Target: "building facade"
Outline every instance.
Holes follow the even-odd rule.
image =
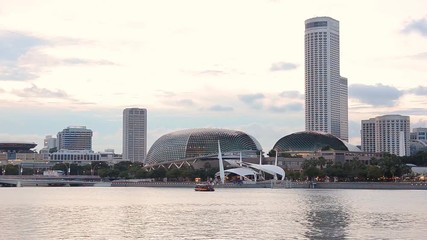
[[[410,120],[409,116],[393,115],[385,115],[369,119],[370,120],[362,120],[361,140],[362,144],[362,151],[371,152],[385,152],[399,156],[410,156]]]
[[[418,140],[427,143],[427,128],[414,128],[411,133],[410,135],[410,139],[413,140]]]
[[[63,149],[68,150],[92,150],[92,138],[93,134],[92,130],[88,129],[84,126],[71,126],[66,128],[62,131],[57,134],[58,147],[58,151]]]
[[[147,153],[147,110],[142,108],[126,108],[123,112],[123,159],[128,160],[134,162],[136,161],[145,162],[145,158]]]
[[[410,147],[411,155],[415,155],[416,154],[420,151],[427,151],[427,128],[414,128],[412,132],[410,134]]]
[[[51,135],[47,135],[44,140],[44,148],[48,150],[49,150],[56,147],[57,149],[58,147],[58,145],[57,138],[52,137]]]
[[[340,77],[340,134],[339,138],[345,141],[349,141],[348,131],[348,79],[344,77]]]
[[[305,20],[305,127],[306,131],[317,131],[331,134],[348,142],[348,106],[347,79],[340,76],[340,51],[339,28],[339,22],[329,17],[318,17]]]

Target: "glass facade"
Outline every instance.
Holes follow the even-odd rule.
[[[166,134],[159,138],[151,147],[147,155],[145,163],[148,164],[153,164],[179,160],[195,158],[201,158],[218,154],[218,139],[220,142],[222,154],[228,154],[236,152],[249,151],[256,152],[262,149],[258,141],[253,137],[243,132],[225,129],[189,129]]]
[[[59,145],[59,149],[76,150],[92,150],[92,138],[93,134],[92,130],[88,129],[84,126],[70,126],[65,129],[57,134],[58,143]]]
[[[357,152],[361,150],[355,146],[349,144],[330,134],[321,133],[317,132],[300,132],[288,135],[282,138],[274,145],[273,149],[274,149],[280,152],[296,152],[300,151],[302,152],[323,150],[321,149],[330,148],[336,150]]]
[[[314,22],[310,22],[305,24],[305,27],[306,29],[316,27],[326,27],[328,25],[327,22],[328,21],[318,21]]]

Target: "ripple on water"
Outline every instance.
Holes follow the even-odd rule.
[[[0,209],[0,239],[231,239],[341,239],[345,238],[368,239],[421,239],[427,229],[423,221],[427,206],[424,202],[427,196],[427,191],[394,191],[331,190],[289,189],[220,189],[211,193],[198,193],[191,189],[143,188],[16,188],[12,189],[0,189],[1,202]]]

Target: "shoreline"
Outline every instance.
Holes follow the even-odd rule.
[[[223,185],[221,184],[214,185],[215,188],[262,188],[285,189],[304,189],[302,188],[311,189],[369,189],[376,190],[374,189],[403,190],[427,190],[427,182],[292,182],[288,181],[281,183],[276,183],[268,181],[269,182],[261,182],[254,184],[239,184],[227,183]],[[195,184],[194,182],[147,182],[124,180],[119,181],[114,181],[111,183],[111,187],[165,187],[188,188],[194,188]]]

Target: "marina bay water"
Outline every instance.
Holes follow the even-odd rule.
[[[214,192],[196,192],[191,188],[153,188],[133,187],[119,188],[76,187],[24,188],[0,188],[0,239],[351,239],[425,239],[427,228],[425,217],[427,210],[427,191],[419,190],[331,190],[307,189],[218,189]]]

